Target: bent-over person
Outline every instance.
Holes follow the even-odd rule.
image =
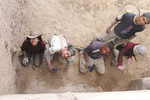
[[[94,41],[92,42],[86,47],[82,50],[80,52],[80,60],[79,71],[82,73],[86,73],[90,68],[90,67],[94,65],[94,66],[96,70],[99,74],[104,74],[105,70],[105,66],[104,57],[107,55],[111,52],[111,48],[109,48],[108,44],[107,44],[103,42],[98,41]],[[80,50],[79,49],[78,46],[76,49]]]
[[[119,70],[124,70],[126,66],[126,64],[130,64],[132,60],[132,56],[137,57],[135,56],[144,55],[142,54],[146,53],[146,49],[145,46],[143,46],[137,43],[128,42],[126,46],[124,46],[121,44],[116,47],[116,49],[114,49],[114,53],[115,57],[112,61],[111,64],[112,65],[118,66]]]
[[[67,60],[67,64],[64,70],[67,71],[72,62],[73,58],[73,56],[74,56],[76,52],[74,46],[67,42],[66,38],[64,38],[66,37],[62,35],[52,34],[49,38],[45,40],[46,46],[46,50],[45,54],[47,65],[48,63],[49,70],[53,72],[57,72],[57,67],[53,67],[51,64],[51,60],[53,59],[53,55],[56,53],[57,53]]]

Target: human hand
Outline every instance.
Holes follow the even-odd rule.
[[[126,41],[121,45],[125,47],[126,46],[128,42]]]
[[[68,72],[68,68],[66,68],[62,71],[67,72]]]
[[[130,64],[132,60],[130,57],[128,60],[128,64]]]
[[[58,72],[56,71],[58,70],[53,67],[49,67],[49,70],[52,72]]]
[[[118,69],[122,71],[123,70],[123,66],[118,66]]]
[[[29,61],[27,57],[25,57],[24,59],[23,57],[22,64],[24,65],[28,65]]]

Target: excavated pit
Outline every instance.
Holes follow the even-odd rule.
[[[1,0],[0,5],[1,10],[0,14],[1,20],[0,18],[1,31],[0,38],[2,41],[0,44],[1,45],[0,56],[1,70],[0,74],[1,78],[0,90],[0,94],[17,94],[15,93],[24,94],[49,93],[62,93],[70,91],[71,92],[91,92],[114,91],[125,91],[130,90],[129,87],[131,81],[141,78],[150,77],[149,55],[150,51],[150,37],[149,33],[150,33],[149,26],[134,39],[132,41],[137,43],[139,42],[147,47],[147,53],[142,57],[137,57],[138,63],[133,59],[132,63],[126,67],[126,69],[122,72],[117,69],[117,67],[112,67],[109,65],[113,55],[110,56],[107,60],[106,71],[104,75],[101,75],[88,72],[83,74],[78,71],[79,61],[79,52],[77,51],[72,64],[69,69],[67,73],[60,69],[66,66],[66,61],[61,59],[57,54],[52,62],[52,65],[60,68],[57,73],[51,73],[48,69],[47,65],[44,59],[42,65],[37,68],[31,64],[27,68],[20,65],[18,57],[21,53],[20,47],[26,36],[32,30],[36,30],[42,33],[42,38],[44,39],[54,33],[58,34],[62,34],[66,36],[67,40],[75,46],[85,47],[89,44],[92,39],[96,36],[102,36],[106,35],[105,31],[108,26],[113,22],[116,16],[123,13],[126,5],[130,4],[134,5],[139,8],[144,9],[150,10],[149,7],[150,1],[146,0],[136,2],[137,0],[131,2],[130,0],[110,0],[107,3],[106,0],[96,0],[92,1],[88,0],[43,0],[12,0],[7,0],[3,1]],[[60,62],[57,61],[60,60]]]

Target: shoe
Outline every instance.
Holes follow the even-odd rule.
[[[115,66],[113,62],[111,62],[110,66],[113,67]]]

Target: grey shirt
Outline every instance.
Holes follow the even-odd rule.
[[[98,41],[93,41],[95,42],[91,42],[84,50],[88,53],[88,57],[89,56],[93,59],[97,59],[103,56],[100,52],[101,47],[105,45],[106,43]]]

